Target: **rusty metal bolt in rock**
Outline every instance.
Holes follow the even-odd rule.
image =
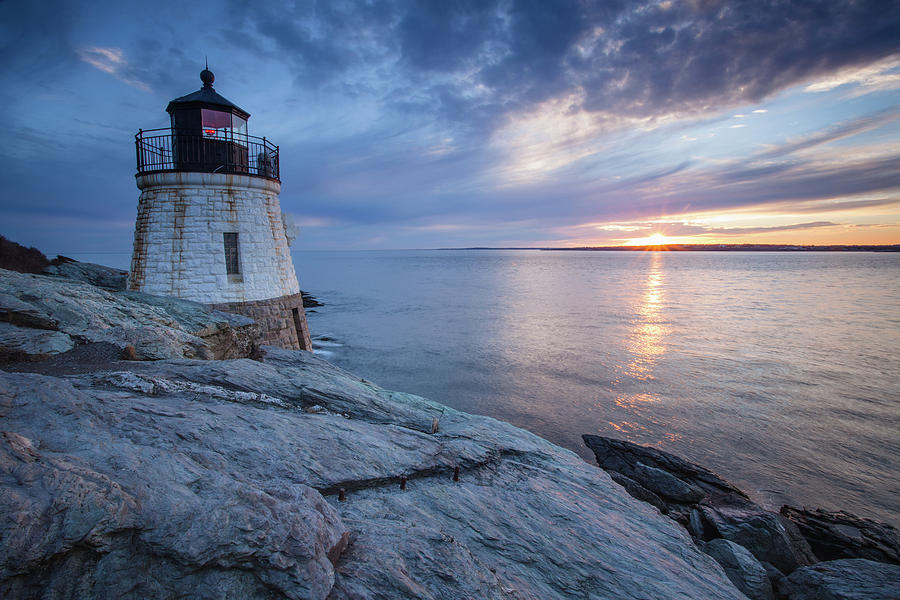
[[[407,482],[407,477],[405,476],[401,476],[400,481],[400,489],[405,491]]]
[[[122,360],[132,361],[136,361],[137,357],[136,350],[134,346],[130,344],[121,349],[121,354],[120,356]]]
[[[459,479],[460,471],[460,467],[456,466],[454,469],[453,481],[458,483]]]
[[[338,500],[342,502],[346,501],[346,499],[345,488],[340,488],[339,491],[339,496]]]

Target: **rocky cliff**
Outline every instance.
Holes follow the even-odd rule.
[[[541,438],[496,420],[462,413],[415,396],[384,390],[305,352],[264,348],[238,359],[249,323],[189,303],[103,290],[82,281],[0,271],[0,313],[5,361],[0,370],[0,598],[495,598],[742,599],[715,560],[699,550],[681,526],[630,496],[603,471]]]

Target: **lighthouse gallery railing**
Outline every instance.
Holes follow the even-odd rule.
[[[228,135],[206,135],[191,131],[165,129],[139,130],[135,138],[138,175],[158,172],[177,171],[245,174],[279,180],[279,148],[266,139],[242,134]]]

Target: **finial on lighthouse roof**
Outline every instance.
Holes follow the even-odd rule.
[[[215,78],[214,74],[208,68],[208,60],[206,63],[205,70],[201,71],[200,78],[203,83],[203,87],[207,88],[211,88]]]

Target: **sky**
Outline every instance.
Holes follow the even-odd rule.
[[[900,2],[859,0],[517,1],[392,0],[305,2],[234,1],[76,2],[0,0],[0,92],[6,123],[0,134],[0,234],[53,255],[107,252],[128,259],[139,192],[135,185],[134,135],[139,128],[168,127],[167,101],[199,89],[205,59],[215,74],[215,90],[250,113],[249,132],[277,142],[281,152],[282,208],[302,228],[294,247],[302,250],[617,245],[653,242],[690,243],[869,244],[900,243]]]

